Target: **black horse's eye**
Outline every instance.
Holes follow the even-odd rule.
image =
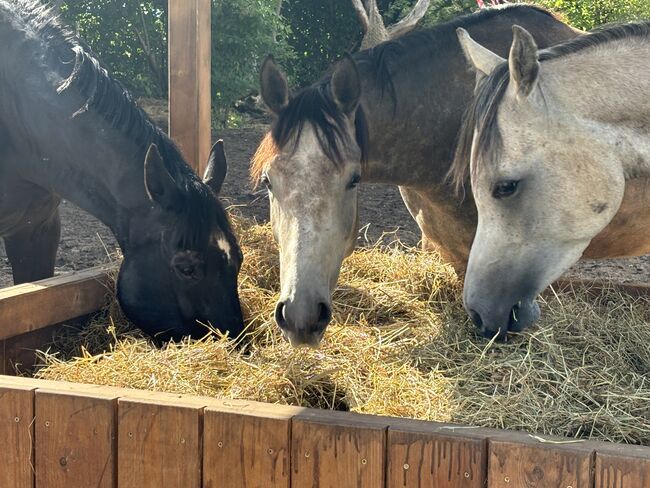
[[[519,180],[504,180],[496,183],[493,189],[492,196],[496,199],[501,199],[509,197],[515,194],[518,188]]]
[[[261,178],[261,183],[270,191],[272,188],[272,186],[269,178],[267,174],[263,174]]]
[[[179,268],[179,272],[184,276],[190,278],[195,274],[195,267],[193,266],[184,266],[186,267]]]
[[[348,189],[351,189],[356,188],[361,181],[361,178],[359,174],[354,174],[350,180],[347,186]]]
[[[191,251],[179,251],[172,259],[171,265],[178,277],[184,280],[191,281],[199,281],[203,279],[204,271],[203,261],[197,252]]]

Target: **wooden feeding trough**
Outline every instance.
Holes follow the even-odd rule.
[[[405,488],[409,487],[464,488],[650,488],[650,448],[535,436],[523,433],[340,412],[331,412],[242,401],[225,400],[13,377],[17,364],[27,368],[34,363],[34,349],[44,346],[63,321],[79,318],[103,308],[110,293],[112,268],[101,267],[0,290],[0,436],[6,447],[0,474],[0,488],[140,488],[144,487],[205,488]],[[170,0],[170,130],[196,170],[205,159],[210,145],[210,0]],[[626,292],[650,295],[650,285],[629,285]]]

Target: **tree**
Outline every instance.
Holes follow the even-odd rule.
[[[622,22],[643,19],[650,19],[650,0],[539,0],[541,4],[564,15],[567,21],[575,27],[585,30],[590,30],[600,25],[615,22]]]
[[[135,0],[70,0],[60,5],[61,15],[68,25],[75,27],[78,33],[96,52],[104,64],[110,67],[112,74],[131,90],[141,95],[158,97],[165,96],[167,87],[167,69],[166,2],[162,0],[139,1]]]
[[[212,64],[213,99],[219,125],[228,125],[232,106],[238,99],[257,90],[258,84],[258,73],[261,62],[268,53],[272,53],[281,62],[286,62],[293,58],[293,51],[287,43],[288,29],[277,11],[281,3],[277,0],[213,0],[212,31],[213,35]]]

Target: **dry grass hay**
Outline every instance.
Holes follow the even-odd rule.
[[[612,289],[595,298],[582,289],[550,295],[542,305],[544,318],[538,326],[505,344],[491,343],[476,336],[459,302],[461,286],[453,271],[442,263],[437,255],[395,245],[358,249],[345,263],[334,299],[334,319],[319,350],[292,350],[270,319],[278,294],[278,260],[269,227],[239,221],[237,226],[245,256],[240,285],[242,302],[250,328],[241,348],[225,337],[177,343],[158,350],[125,322],[115,304],[81,333],[63,337],[42,355],[44,367],[36,374],[42,378],[233,398],[453,422],[568,436],[596,438],[618,442],[650,444],[650,298],[629,298]]]

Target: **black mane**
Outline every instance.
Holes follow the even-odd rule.
[[[494,69],[492,73],[480,82],[473,100],[467,111],[461,128],[455,156],[449,175],[457,191],[461,193],[471,171],[470,164],[472,160],[472,143],[475,133],[477,138],[475,152],[482,155],[482,162],[494,161],[497,157],[502,143],[497,120],[498,108],[508,86],[510,77],[507,59]],[[542,62],[567,56],[602,44],[633,37],[650,37],[650,21],[646,21],[604,27],[585,35],[539,52],[538,59]]]
[[[44,49],[48,66],[60,75],[64,81],[54,88],[60,96],[71,94],[81,98],[84,102],[71,116],[75,118],[87,112],[91,112],[100,117],[112,128],[136,143],[143,153],[148,149],[149,144],[155,143],[166,160],[183,161],[180,151],[164,132],[155,126],[147,114],[139,108],[128,91],[116,80],[112,78],[87,45],[63,26],[53,9],[36,0],[11,0],[19,17],[16,21],[22,30],[29,30],[35,33]]]
[[[179,149],[167,135],[151,121],[149,117],[136,103],[128,91],[117,80],[113,79],[87,46],[63,26],[51,8],[35,0],[10,0],[8,14],[13,17],[8,20],[16,25],[16,30],[24,32],[25,38],[35,38],[47,68],[57,73],[63,81],[58,86],[54,86],[57,96],[83,101],[76,110],[66,116],[81,121],[85,114],[93,114],[108,125],[113,130],[135,144],[139,154],[135,156],[142,165],[144,157],[151,143],[156,145],[170,173],[173,177],[183,197],[179,205],[178,236],[188,248],[196,247],[208,242],[208,235],[214,221],[222,229],[229,229],[228,217],[218,201],[208,188],[186,163]]]

